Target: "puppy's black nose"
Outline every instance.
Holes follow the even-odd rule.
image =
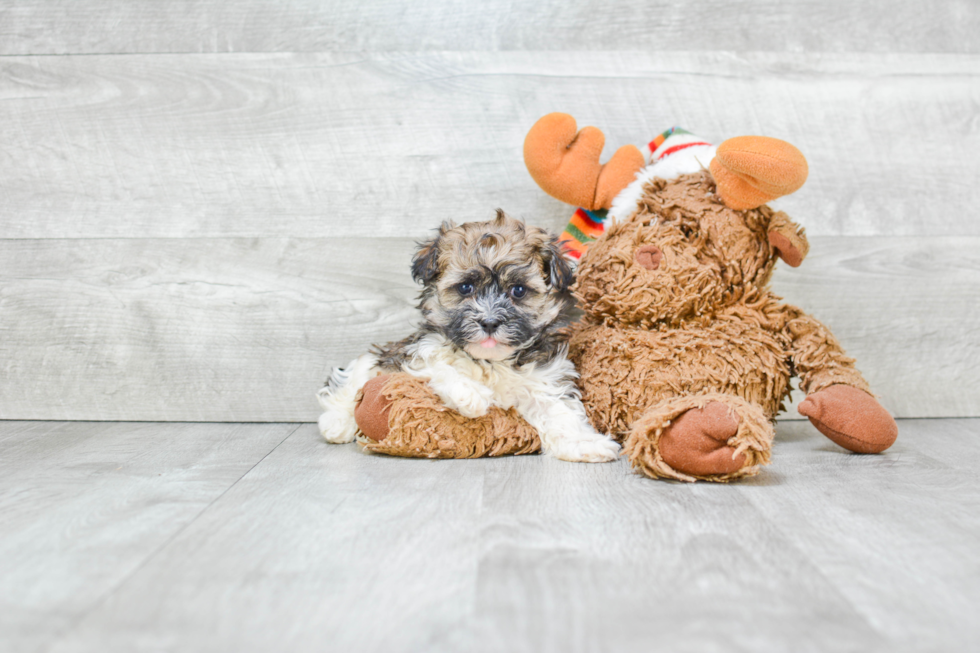
[[[486,318],[478,321],[478,323],[482,328],[488,334],[493,332],[502,322],[501,320],[494,318]]]

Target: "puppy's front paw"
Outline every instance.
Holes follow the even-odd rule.
[[[615,460],[619,455],[621,449],[620,445],[607,436],[597,434],[598,438],[590,439],[562,440],[549,450],[552,455],[559,459],[572,462],[609,462]]]
[[[354,416],[343,411],[335,410],[329,410],[320,415],[318,421],[318,426],[321,434],[327,442],[336,444],[347,443],[354,441],[358,428]]]
[[[490,408],[491,391],[487,388],[475,384],[456,383],[438,388],[434,388],[445,406],[458,412],[466,418],[475,418],[485,416]]]

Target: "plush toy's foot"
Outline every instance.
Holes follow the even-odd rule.
[[[384,440],[389,435],[389,426],[388,419],[392,401],[383,394],[382,390],[386,382],[390,379],[390,375],[382,375],[373,378],[364,385],[361,392],[362,397],[356,408],[354,413],[357,426],[365,436],[376,442]]]
[[[720,402],[710,402],[704,408],[688,410],[666,427],[660,437],[659,448],[663,460],[675,470],[694,476],[722,475],[735,473],[747,464],[747,457],[727,444],[738,432],[739,418]]]
[[[446,407],[425,380],[405,373],[394,373],[373,378],[362,387],[360,402],[354,411],[358,427],[366,437],[360,441],[365,449],[394,456],[428,458],[466,458],[534,453],[540,450],[540,440],[536,431],[513,409],[490,408],[484,416],[468,418]]]
[[[624,447],[634,468],[653,478],[669,478],[686,481],[702,480],[727,481],[756,474],[759,466],[769,462],[773,431],[772,425],[761,408],[739,397],[718,393],[710,393],[705,395],[675,397],[650,408],[635,422]]]
[[[809,395],[800,405],[798,409],[823,435],[842,447],[856,453],[879,453],[890,447],[897,439],[898,429],[895,420],[879,402],[866,392],[848,385],[832,385]]]

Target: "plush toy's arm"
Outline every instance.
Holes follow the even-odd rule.
[[[795,370],[801,380],[800,387],[808,396],[799,406],[799,410],[820,432],[839,445],[854,452],[867,453],[879,453],[892,445],[897,437],[897,423],[874,397],[867,382],[854,365],[855,361],[846,355],[839,343],[828,328],[813,317],[794,307],[786,307],[788,319],[786,329],[791,340],[790,353]]]
[[[786,309],[788,314],[787,331],[792,343],[790,352],[795,371],[800,378],[800,387],[808,396],[827,387],[840,384],[852,386],[872,395],[870,386],[855,366],[855,360],[847,356],[838,341],[827,327],[816,319],[797,308],[791,306]]]

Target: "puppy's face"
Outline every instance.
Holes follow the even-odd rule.
[[[428,329],[437,331],[476,359],[502,360],[540,345],[561,326],[562,320],[572,301],[568,289],[572,279],[572,272],[555,237],[537,227],[529,227],[498,210],[496,220],[458,225],[444,223],[436,237],[421,244],[413,262],[413,278],[423,284],[420,307]]]

